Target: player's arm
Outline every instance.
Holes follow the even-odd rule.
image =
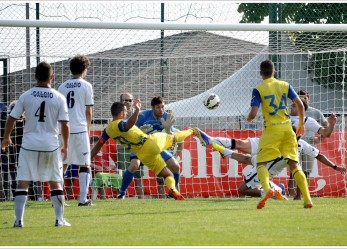
[[[66,159],[68,150],[69,137],[70,131],[69,121],[60,121],[61,125],[61,130],[62,142],[61,153],[62,151],[63,161],[67,160]]]
[[[330,137],[334,129],[337,119],[335,114],[333,112],[328,118],[328,125],[325,129],[325,127],[321,127],[318,132],[321,136],[325,138],[326,137]]]
[[[346,168],[339,166],[336,165],[331,161],[324,155],[320,153],[319,153],[316,158],[317,160],[321,162],[325,165],[334,169],[337,171],[338,171],[342,174],[345,174],[346,172]]]
[[[247,121],[249,122],[253,122],[257,114],[260,104],[261,100],[259,91],[255,88],[254,88],[252,93],[251,108],[251,109],[247,117]]]
[[[301,136],[303,135],[305,131],[304,124],[304,112],[305,114],[304,106],[300,98],[298,96],[292,99],[292,101],[296,104],[299,118],[299,122],[296,128],[296,134],[297,136]]]
[[[126,130],[128,130],[132,128],[135,124],[137,121],[140,111],[141,107],[141,103],[139,99],[137,97],[135,100],[134,107],[135,105],[135,110],[131,117],[127,120],[126,125]]]
[[[6,147],[13,143],[12,142],[10,136],[11,133],[14,128],[14,127],[16,120],[16,119],[10,116],[9,116],[6,122],[5,127],[4,137],[3,138],[1,147],[4,152],[6,148]]]
[[[89,136],[90,133],[90,129],[91,125],[92,117],[93,106],[86,106],[86,112],[85,110],[87,125],[87,130]]]

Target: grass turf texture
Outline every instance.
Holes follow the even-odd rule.
[[[13,202],[0,202],[0,246],[214,246],[347,246],[347,222],[346,215],[347,205],[346,198],[314,198],[314,209],[303,209],[303,201],[290,200],[286,202],[268,200],[266,205],[261,211],[256,209],[259,198],[196,198],[183,201],[175,201],[171,199],[152,199],[138,200],[134,199],[116,200],[94,200],[95,207],[77,207],[77,201],[67,201],[71,206],[65,208],[65,216],[73,227],[54,227],[54,211],[50,201],[46,202],[28,201],[25,213],[24,228],[13,229],[14,215]]]

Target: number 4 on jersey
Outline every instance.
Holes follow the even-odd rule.
[[[45,109],[45,101],[43,101],[40,105],[40,106],[37,110],[35,114],[35,117],[39,117],[38,122],[45,122],[44,118],[47,116],[44,115]]]

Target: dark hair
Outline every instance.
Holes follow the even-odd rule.
[[[163,97],[159,96],[154,97],[151,101],[151,105],[152,107],[156,105],[161,104],[165,102]]]
[[[72,74],[74,75],[78,74],[82,74],[82,72],[90,67],[90,63],[89,58],[83,55],[76,55],[75,57],[70,60],[70,69]]]
[[[274,70],[274,65],[272,61],[270,60],[266,60],[262,62],[261,62],[260,66],[260,70],[263,76],[268,77],[270,77],[272,74]]]
[[[301,100],[304,106],[304,107],[305,112],[308,108],[308,105],[306,100],[302,100],[301,98]]]
[[[97,136],[91,136],[90,139],[90,144],[92,144],[98,141],[99,139],[99,137]]]
[[[305,95],[309,96],[308,92],[305,90],[302,89],[300,90],[296,93],[300,96]]]
[[[116,116],[123,111],[124,111],[124,109],[125,105],[123,103],[119,102],[114,102],[111,107],[111,114],[112,116]]]
[[[48,81],[53,73],[53,70],[50,64],[44,61],[40,63],[39,63],[36,68],[35,71],[35,77],[38,81],[43,82]]]

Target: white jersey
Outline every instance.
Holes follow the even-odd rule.
[[[314,119],[309,117],[305,117],[304,120],[304,122],[305,132],[303,137],[313,137],[317,134],[319,130],[322,126]],[[299,116],[290,116],[291,121],[293,126],[297,126],[299,122]]]
[[[257,175],[257,157],[258,156],[254,155],[251,160],[252,162],[252,168],[245,178],[244,181],[248,187],[252,188],[256,188],[261,187],[261,185]],[[287,167],[287,163],[285,162],[287,161],[282,158],[278,159],[267,163],[266,166],[269,172],[270,178],[278,175],[283,169]],[[312,146],[305,141],[301,139],[299,139],[298,144],[298,149],[299,155],[307,155],[313,157],[317,157],[319,153],[318,149]],[[259,144],[259,140],[260,139],[256,138],[252,140],[252,146],[255,145]],[[253,147],[252,150],[253,152]]]
[[[66,101],[64,96],[54,89],[47,87],[42,87],[36,86],[23,93],[19,98],[15,106],[9,115],[15,119],[19,119],[25,111],[25,121],[23,138],[22,143],[22,148],[34,151],[53,151],[60,147],[58,137],[59,132],[58,121],[68,121],[69,119]]]
[[[64,82],[58,89],[59,92],[63,94],[66,98],[68,109],[70,121],[70,133],[77,133],[86,132],[87,130],[86,110],[86,106],[94,106],[93,91],[92,85],[88,82],[80,78],[75,79],[70,79]]]

